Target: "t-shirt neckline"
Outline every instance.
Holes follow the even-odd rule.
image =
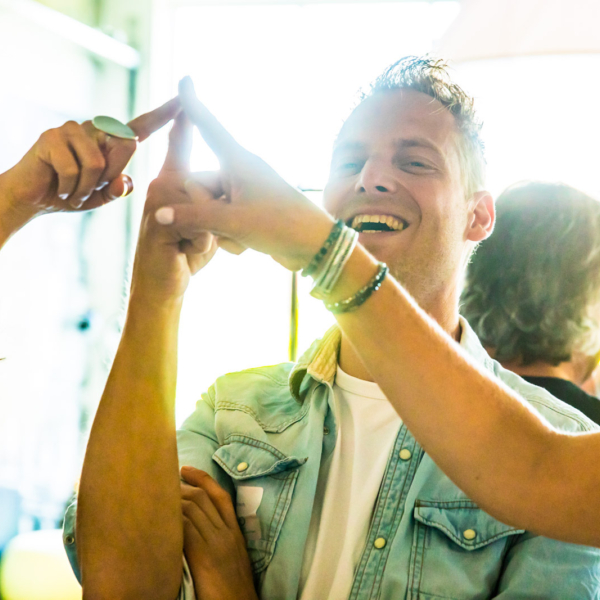
[[[378,400],[388,400],[377,383],[357,378],[346,373],[342,370],[338,363],[335,381],[335,385],[347,392],[368,398]]]

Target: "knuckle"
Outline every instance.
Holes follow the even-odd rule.
[[[88,169],[95,172],[102,172],[105,168],[106,164],[104,158],[100,156],[95,156],[86,161],[85,166]]]
[[[75,179],[77,178],[79,174],[79,170],[77,167],[70,166],[63,168],[60,172],[60,176],[70,180],[71,179]]]
[[[192,492],[192,498],[197,502],[204,502],[207,498],[208,496],[205,490],[201,488],[196,487]]]
[[[73,120],[70,120],[63,124],[62,129],[71,134],[80,130],[81,126],[80,124]]]

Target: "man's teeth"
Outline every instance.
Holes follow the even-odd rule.
[[[351,225],[352,228],[360,232],[402,231],[406,226],[405,222],[399,220],[394,217],[385,215],[358,215],[353,218]]]

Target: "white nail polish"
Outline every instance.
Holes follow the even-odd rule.
[[[155,212],[155,218],[158,223],[162,225],[171,225],[174,221],[174,209],[170,207],[162,207]]]
[[[59,198],[62,200],[66,200],[68,198],[69,194],[67,193],[63,194],[59,194]]]

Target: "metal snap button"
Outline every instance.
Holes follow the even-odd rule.
[[[380,549],[384,548],[386,544],[386,539],[382,537],[375,539],[374,546],[375,548]]]

